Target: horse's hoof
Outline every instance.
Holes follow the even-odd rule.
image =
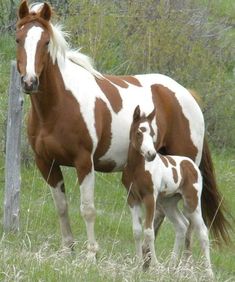
[[[97,253],[89,251],[88,252],[86,256],[87,261],[91,264],[95,264],[97,260]]]

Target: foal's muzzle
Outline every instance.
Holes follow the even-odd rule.
[[[35,77],[31,77],[23,76],[21,78],[21,84],[23,91],[27,94],[31,94],[37,91],[38,91],[39,80],[38,79],[35,75]]]
[[[145,157],[145,159],[149,162],[154,160],[156,156],[156,152],[152,152],[148,151]]]

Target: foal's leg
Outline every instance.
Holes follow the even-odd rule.
[[[156,208],[154,222],[154,226],[155,240],[157,236],[160,229],[161,225],[163,222],[165,218],[165,215],[162,209],[159,205],[156,205]]]
[[[193,229],[193,225],[191,221],[189,221],[189,224],[186,235],[185,244],[184,258],[187,260],[192,256],[192,239]]]
[[[145,206],[146,212],[145,220],[144,233],[144,240],[143,249],[147,249],[149,248],[151,255],[151,265],[155,265],[159,263],[158,262],[155,251],[154,240],[155,236],[154,235],[154,228],[153,224],[155,211],[156,204],[156,200],[154,196],[152,194],[148,194],[143,198],[143,202]],[[148,257],[147,260],[149,259]]]
[[[155,213],[154,220],[154,237],[156,241],[156,238],[160,229],[160,227],[163,222],[165,218],[165,214],[161,206],[161,205],[158,204],[158,199],[157,201]],[[148,246],[144,245],[142,250],[144,259],[144,268],[147,269],[148,269],[151,263],[151,261],[150,250]]]
[[[139,261],[141,262],[142,258],[142,233],[141,214],[141,208],[140,204],[138,205],[130,206],[130,209],[132,217],[132,224],[134,240],[135,240],[136,254]]]
[[[173,249],[171,257],[171,263],[172,265],[176,265],[178,259],[182,248],[183,244],[184,246],[187,229],[189,224],[188,221],[179,209],[177,205],[179,200],[181,199],[181,198],[180,194],[179,197],[177,197],[165,198],[161,200],[161,204],[165,213],[166,217],[171,221],[174,227],[175,231],[175,240]]]
[[[60,167],[53,162],[54,161],[48,162],[47,162],[40,158],[36,157],[35,160],[38,167],[44,178],[50,186],[55,205],[57,209],[59,218],[60,225],[62,236],[62,241],[64,246],[72,248],[74,243],[74,241],[69,221],[67,202],[65,194],[65,190],[63,178],[62,173]]]
[[[205,264],[206,270],[209,276],[213,278],[213,274],[210,257],[209,243],[208,230],[203,220],[201,210],[198,206],[197,209],[192,213],[188,213],[188,215],[193,225],[195,231],[199,239],[203,254],[205,257]]]
[[[200,176],[200,174],[199,177],[198,182],[193,184],[191,183],[188,184],[186,191],[190,191],[190,189],[193,191],[197,190],[197,193],[186,194],[184,195],[183,193],[184,207],[184,212],[185,216],[187,216],[192,225],[192,227],[195,231],[199,239],[201,245],[202,251],[204,255],[206,260],[205,262],[206,270],[208,274],[212,279],[213,277],[213,273],[211,265],[210,256],[209,243],[208,230],[205,224],[202,215],[201,206],[201,202],[202,180]],[[197,203],[196,207],[191,203]]]
[[[85,222],[86,228],[87,233],[88,243],[87,247],[88,251],[87,257],[92,260],[95,260],[96,254],[99,248],[95,238],[94,226],[95,222],[96,212],[94,204],[94,189],[95,175],[92,158],[90,154],[84,152],[83,158],[79,160],[76,164],[76,169],[77,169],[80,186],[81,196],[81,203],[80,207],[81,213]]]

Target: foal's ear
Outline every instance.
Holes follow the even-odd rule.
[[[26,0],[25,0],[21,1],[21,2],[18,13],[18,17],[21,19],[25,17],[29,14],[29,10],[28,5]]]
[[[155,116],[156,110],[155,106],[153,110],[147,117],[147,119],[151,121],[152,121]]]
[[[40,12],[40,18],[41,16],[44,20],[49,21],[51,19],[52,11],[50,5],[46,3],[45,2]]]
[[[133,116],[133,121],[136,121],[140,119],[140,106],[139,105],[135,108]]]

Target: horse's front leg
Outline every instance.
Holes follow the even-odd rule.
[[[73,249],[74,241],[70,225],[68,213],[68,209],[66,197],[65,192],[65,188],[64,184],[63,177],[60,167],[53,161],[46,161],[42,158],[36,157],[35,159],[37,166],[44,178],[50,186],[55,205],[57,209],[59,218],[60,225],[62,236],[62,242],[64,246]]]
[[[99,248],[95,238],[95,233],[94,228],[96,213],[94,202],[94,193],[95,175],[93,161],[90,155],[87,154],[87,156],[82,158],[82,161],[78,162],[76,165],[78,176],[80,186],[81,198],[81,203],[80,208],[82,216],[85,222],[87,234],[88,243],[87,247],[88,251],[87,258],[95,262],[96,256],[96,252],[97,254]]]

